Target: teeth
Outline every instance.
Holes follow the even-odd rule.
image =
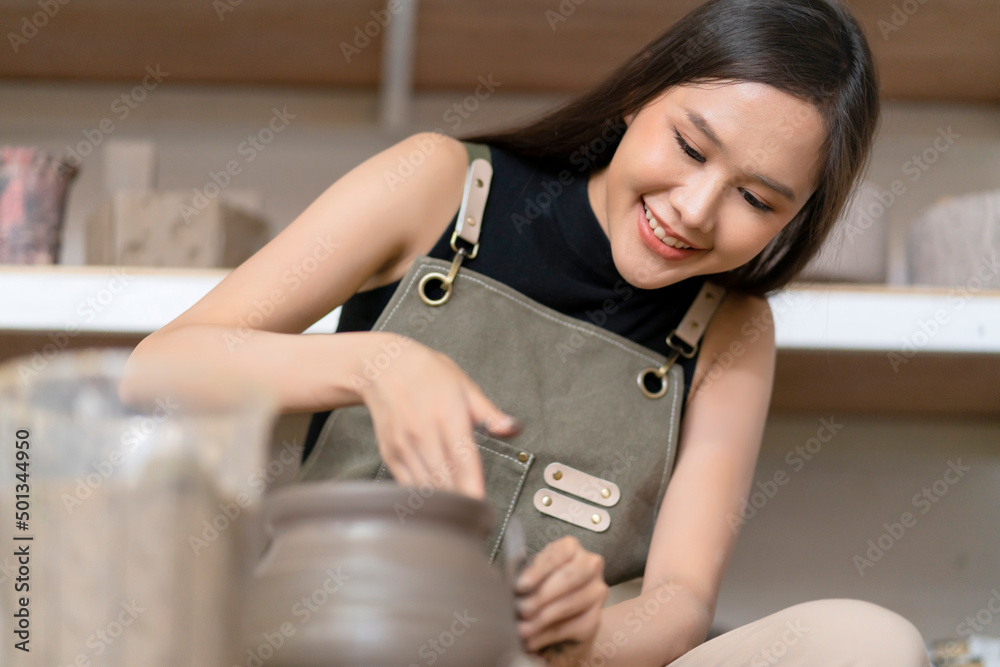
[[[648,207],[644,203],[644,212],[647,220],[654,234],[662,241],[669,246],[685,249],[690,249],[691,247],[678,239],[668,236],[662,228],[658,226]]]

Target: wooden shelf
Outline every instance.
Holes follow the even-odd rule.
[[[778,351],[771,405],[772,411],[786,413],[803,412],[835,414],[890,414],[900,416],[1000,419],[1000,354],[921,352],[903,360],[892,359],[884,352],[828,350],[784,350]]]
[[[382,42],[386,32],[375,19],[389,17],[382,0],[356,0],[332,3],[305,0],[259,3],[209,3],[202,0],[149,1],[95,0],[81,3],[59,3],[57,13],[16,49],[16,57],[0,59],[0,78],[117,81],[133,86],[142,81],[148,67],[159,65],[174,83],[249,84],[378,88]],[[416,90],[445,89],[473,92],[481,76],[492,75],[505,91],[574,92],[593,84],[701,1],[655,3],[642,0],[590,0],[586,2],[540,3],[536,0],[421,0],[417,11],[414,80]],[[848,5],[864,29],[880,71],[886,99],[973,102],[1000,102],[1000,17],[995,0],[938,0],[934,2],[890,3],[883,0],[848,0]],[[12,36],[21,32],[23,22],[36,13],[38,3],[16,2],[0,6],[0,22]]]

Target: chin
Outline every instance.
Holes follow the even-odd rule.
[[[646,267],[634,263],[630,263],[623,267],[616,262],[616,266],[619,272],[628,284],[635,288],[647,290],[654,290],[676,282],[662,272],[655,272]]]

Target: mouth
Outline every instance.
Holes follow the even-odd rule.
[[[673,260],[687,258],[705,249],[694,246],[678,235],[664,223],[655,217],[642,199],[637,213],[640,238],[652,251],[664,258]]]

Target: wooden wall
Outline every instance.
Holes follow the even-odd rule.
[[[377,87],[384,30],[372,13],[392,18],[384,3],[371,0],[273,0],[264,3],[247,0],[45,0],[50,16],[41,9],[39,0],[9,0],[0,5],[0,26],[8,44],[0,61],[0,78],[141,82],[147,67],[159,65],[174,82]],[[695,0],[658,1],[629,0],[422,0],[418,7],[415,85],[419,89],[474,89],[480,76],[492,75],[505,91],[573,92],[595,82],[699,2]],[[866,30],[881,71],[886,99],[1000,103],[1000,4],[995,0],[846,0]]]

